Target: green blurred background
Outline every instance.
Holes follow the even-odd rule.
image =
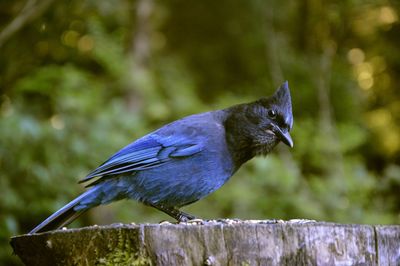
[[[400,42],[400,1],[366,0],[324,1],[320,0],[278,1],[246,0],[233,1],[125,0],[74,0],[66,1],[44,0],[0,1],[0,264],[18,264],[8,245],[9,236],[25,233],[85,189],[76,182],[124,145],[172,120],[191,114],[225,107],[270,95],[284,81],[288,79],[292,94],[295,121],[292,135],[296,146],[290,150],[281,144],[268,158],[257,158],[248,163],[220,190],[185,210],[203,218],[281,219],[302,218],[348,223],[400,224]],[[124,201],[91,210],[71,226],[79,226],[120,222],[157,222],[171,219],[158,211],[135,202]]]

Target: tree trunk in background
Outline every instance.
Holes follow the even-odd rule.
[[[338,136],[333,107],[331,99],[331,82],[332,66],[336,53],[337,45],[335,42],[334,29],[335,21],[330,15],[330,10],[326,8],[326,3],[323,1],[318,1],[311,4],[305,0],[301,6],[303,12],[308,15],[302,19],[308,28],[309,35],[305,36],[304,49],[308,61],[311,62],[310,75],[313,79],[316,88],[318,105],[318,116],[319,136],[324,136],[324,139],[314,143],[326,162],[323,168],[326,170],[325,176],[329,177],[340,178],[344,178],[343,160],[340,148],[340,140]]]
[[[149,60],[151,53],[151,46],[150,37],[152,29],[151,28],[151,16],[153,12],[154,6],[153,0],[138,0],[136,3],[136,26],[134,30],[134,37],[132,45],[132,51],[135,69],[147,69]]]
[[[265,35],[266,59],[269,63],[270,76],[275,89],[278,88],[285,80],[283,74],[279,57],[278,38],[274,28],[274,11],[272,6],[268,6],[265,10],[265,16],[264,27]],[[282,145],[278,145],[277,150],[280,157],[294,174],[297,175],[300,171],[292,155],[287,147]]]
[[[141,91],[145,88],[150,89],[153,87],[148,85],[151,80],[149,70],[149,62],[151,55],[151,35],[152,29],[151,20],[151,16],[154,10],[154,4],[153,0],[137,0],[139,1],[134,1],[136,14],[135,12],[136,19],[135,26],[132,33],[134,37],[133,38],[131,48],[131,53],[133,62],[131,72],[131,83],[132,87],[127,96],[128,101],[128,105],[131,110],[138,110],[142,106],[141,101]]]
[[[15,252],[26,265],[217,265],[400,265],[400,226],[347,225],[299,220],[286,222],[223,220],[209,222],[203,225],[193,224],[171,224],[117,225],[90,227],[80,229],[62,230],[39,234],[14,237],[11,242]]]
[[[320,60],[316,78],[316,85],[318,94],[319,116],[319,123],[321,135],[325,136],[324,149],[323,151],[327,157],[327,161],[329,161],[329,176],[344,177],[343,160],[340,149],[340,141],[338,135],[334,118],[330,96],[330,86],[332,62],[336,52],[336,45],[328,39],[322,46],[323,53],[320,58]]]

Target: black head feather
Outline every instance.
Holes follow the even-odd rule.
[[[294,146],[289,133],[293,125],[292,105],[289,88],[287,81],[276,90],[273,95],[267,98],[263,98],[257,101],[245,104],[238,105],[227,109],[228,115],[225,123],[226,133],[228,145],[233,155],[234,159],[239,166],[246,161],[257,155],[266,155],[281,141],[291,147]]]

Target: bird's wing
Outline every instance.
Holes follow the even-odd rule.
[[[128,172],[131,172],[143,170],[159,166],[174,158],[184,157],[193,155],[199,152],[203,149],[202,143],[187,137],[188,136],[161,136],[156,134],[152,134],[142,138],[130,144],[116,153],[105,162],[89,174],[83,179],[78,182],[80,183],[85,182],[97,177],[107,177]]]

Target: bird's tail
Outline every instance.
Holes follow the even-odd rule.
[[[60,209],[54,213],[28,233],[31,234],[43,232],[57,229],[67,225],[71,223],[88,209],[84,209],[76,210],[73,208],[78,205],[85,197],[89,195],[93,191],[90,189],[79,196]]]

